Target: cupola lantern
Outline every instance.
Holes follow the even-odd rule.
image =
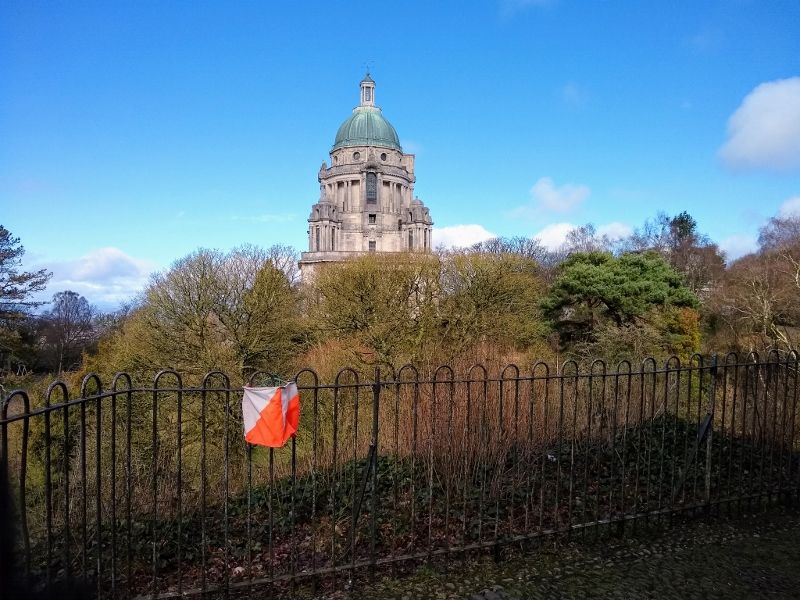
[[[375,83],[368,71],[360,83],[361,91],[361,97],[360,106],[375,106]]]

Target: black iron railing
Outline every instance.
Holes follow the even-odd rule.
[[[54,382],[40,401],[24,391],[11,392],[0,409],[0,468],[7,474],[16,514],[18,568],[41,587],[76,578],[101,597],[173,597],[183,595],[307,594],[361,584],[382,568],[398,572],[425,561],[448,561],[553,534],[579,535],[606,529],[622,534],[644,523],[667,522],[678,512],[703,514],[711,509],[733,511],[796,500],[800,486],[800,457],[797,439],[798,355],[772,352],[765,356],[692,357],[685,365],[674,357],[661,366],[649,358],[636,368],[624,361],[611,371],[601,360],[584,367],[569,361],[556,370],[541,362],[525,372],[513,364],[494,375],[479,364],[460,374],[445,365],[425,375],[410,365],[393,372],[377,369],[367,377],[349,368],[325,383],[310,369],[297,374],[303,412],[297,437],[281,449],[254,448],[243,441],[240,391],[223,372],[213,372],[190,384],[174,371],[162,371],[148,385],[119,373],[106,390],[97,375],[87,375],[74,399],[65,383]]]

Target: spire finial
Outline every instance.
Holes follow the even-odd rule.
[[[371,70],[371,65],[375,64],[373,60],[367,60],[361,65],[364,69],[365,73],[365,78],[369,78]]]

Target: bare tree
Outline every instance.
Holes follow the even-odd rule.
[[[44,327],[44,335],[46,348],[52,357],[51,365],[56,368],[59,374],[66,368],[70,368],[78,362],[83,351],[95,341],[95,323],[98,312],[84,297],[73,291],[67,290],[53,295],[53,307],[41,316]]]
[[[613,242],[609,236],[598,234],[594,225],[590,223],[575,228],[567,233],[565,242],[560,250],[566,255],[568,255],[579,252],[585,253],[594,252],[610,252],[613,248]]]
[[[280,244],[276,244],[266,249],[266,256],[273,266],[284,274],[292,286],[297,285],[300,280],[300,271],[298,263],[299,259],[299,255],[297,251],[294,247]]]
[[[785,251],[793,249],[797,250],[800,246],[800,216],[791,215],[786,217],[776,216],[769,220],[767,224],[762,227],[759,232],[759,244],[762,251]]]
[[[230,372],[245,373],[257,368],[280,372],[286,369],[288,357],[297,349],[296,330],[300,329],[298,292],[290,283],[286,270],[292,271],[292,251],[276,246],[266,250],[253,246],[244,246],[225,253],[216,250],[200,249],[176,261],[168,271],[154,275],[134,310],[107,330],[107,338],[103,343],[109,362],[120,368],[143,371],[168,365],[186,372],[201,373],[218,367]]]
[[[475,244],[469,248],[468,252],[483,254],[494,254],[513,255],[523,259],[534,260],[544,269],[542,274],[545,279],[549,279],[552,271],[566,256],[563,251],[551,251],[544,247],[538,239],[521,236],[517,236],[509,238],[501,237],[494,238]],[[450,254],[459,254],[458,250]],[[443,255],[449,254],[444,251]]]
[[[525,258],[542,262],[548,252],[537,239],[522,236],[510,237],[512,238],[498,237],[477,243],[470,247],[469,251],[482,254],[513,254]]]
[[[725,260],[717,245],[706,236],[697,231],[697,222],[688,212],[684,211],[672,217],[660,211],[655,218],[647,221],[630,236],[619,243],[619,250],[633,252],[656,251],[675,269],[684,276],[687,286],[701,298],[707,297],[717,284],[725,268]]]

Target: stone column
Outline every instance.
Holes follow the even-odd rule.
[[[376,212],[383,212],[383,204],[385,201],[383,190],[383,176],[381,172],[376,171],[376,179],[377,195],[375,209],[376,207]]]

